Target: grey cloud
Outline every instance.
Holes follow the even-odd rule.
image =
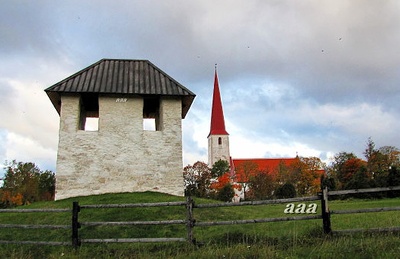
[[[0,52],[3,58],[0,64],[0,98],[14,104],[11,97],[15,94],[8,84],[9,80],[26,83],[27,87],[36,81],[44,88],[103,58],[131,58],[148,59],[198,95],[186,120],[194,124],[209,121],[214,68],[217,62],[226,120],[258,139],[276,140],[287,144],[294,139],[319,149],[323,152],[348,148],[360,150],[372,129],[355,133],[340,126],[340,122],[330,125],[314,123],[312,117],[322,118],[318,107],[330,104],[334,107],[350,108],[363,103],[379,106],[382,111],[394,116],[400,112],[398,84],[400,80],[400,52],[396,51],[400,43],[400,7],[398,1],[378,1],[367,4],[362,1],[240,1],[150,1],[105,1],[87,2],[77,1],[59,2],[51,1],[3,3],[0,12]],[[58,118],[55,113],[47,119],[43,119],[43,114],[54,112],[50,104],[45,106],[46,98],[39,98],[41,103],[27,121],[40,128],[41,134],[28,129],[25,134],[39,138],[43,146],[53,147],[55,140],[50,143],[42,138],[50,131],[56,137],[56,126]],[[187,133],[184,137],[185,152],[192,152],[200,156],[205,154],[192,135]],[[393,145],[400,145],[400,141],[396,134],[391,133],[379,138],[379,142],[391,141]],[[209,123],[206,123],[204,140],[208,132]],[[360,143],[351,148],[348,142]],[[301,109],[307,104],[313,109]],[[335,122],[341,118],[331,118]]]
[[[14,88],[10,85],[8,81],[1,78],[0,79],[0,100],[1,106],[6,107],[12,107],[12,102],[16,95]]]
[[[55,37],[54,31],[52,27],[53,23],[49,16],[51,10],[47,9],[45,5],[41,5],[36,2],[24,1],[15,1],[17,2],[3,3],[0,12],[0,33],[2,36],[0,39],[0,52],[6,57],[14,53],[25,54],[34,51],[38,51],[42,54],[48,52],[50,48],[53,48],[53,41]]]

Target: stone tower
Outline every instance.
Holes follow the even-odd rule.
[[[45,90],[60,116],[59,140],[56,170],[56,200],[76,196],[120,192],[156,191],[177,195],[183,195],[184,188],[182,176],[182,132],[181,125],[195,97],[193,93],[147,60],[125,60],[103,59],[80,71]]]
[[[225,127],[224,117],[222,104],[217,72],[215,68],[214,85],[212,105],[211,118],[210,132],[208,136],[208,164],[211,168],[217,160],[226,160],[229,164],[230,162],[229,139],[229,135],[226,130]]]

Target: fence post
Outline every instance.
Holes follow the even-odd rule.
[[[78,230],[80,227],[80,225],[78,221],[78,214],[80,211],[80,207],[78,203],[77,201],[73,202],[72,217],[72,246],[76,249],[81,245],[78,234]]]
[[[191,196],[189,195],[190,196],[186,196],[186,200],[187,218],[187,238],[190,243],[195,244],[196,242],[193,236],[193,229],[195,221],[193,217],[193,212],[194,202]]]
[[[327,234],[331,233],[330,210],[329,212],[328,201],[328,188],[326,187],[322,189],[321,200],[321,205],[323,224],[323,229],[325,234]]]

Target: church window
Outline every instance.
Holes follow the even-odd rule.
[[[98,94],[89,93],[87,94],[83,94],[81,95],[80,104],[80,113],[79,128],[80,130],[91,131],[98,131],[99,129],[99,113]]]
[[[221,145],[222,145],[222,138],[220,136],[218,139],[218,144]]]
[[[153,131],[157,131],[161,130],[160,125],[160,120],[159,111],[160,101],[158,97],[151,97],[147,98],[143,98],[143,130]]]

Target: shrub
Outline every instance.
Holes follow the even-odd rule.
[[[277,188],[275,195],[278,199],[283,198],[291,198],[296,197],[296,191],[294,185],[290,183],[285,183],[285,184]]]
[[[232,185],[229,183],[228,183],[219,190],[217,194],[217,199],[223,201],[227,202],[232,201],[232,199],[234,196],[234,191]]]

